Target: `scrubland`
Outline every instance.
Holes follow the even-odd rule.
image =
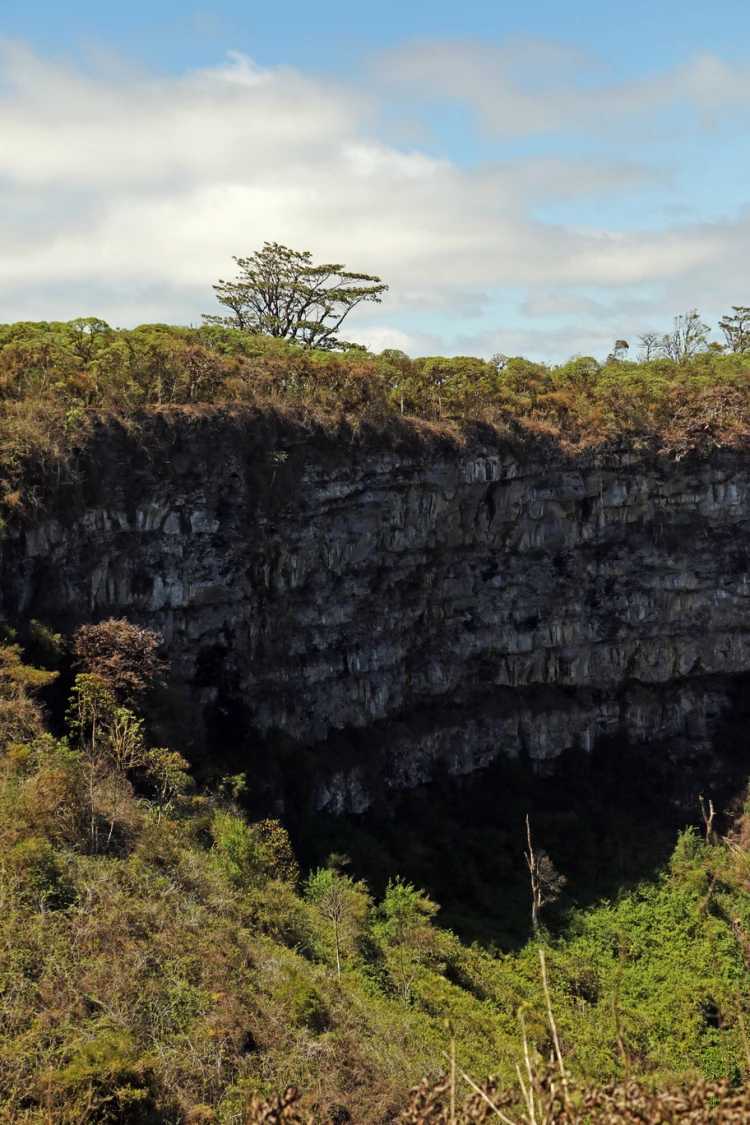
[[[492,1074],[495,1093],[515,1122],[525,1110],[515,1064],[523,1062],[521,1024],[543,1059],[553,1047],[539,960],[543,948],[562,1058],[573,1082],[607,1084],[638,1080],[645,1092],[710,1080],[739,1085],[750,1069],[747,1038],[750,941],[750,819],[741,810],[723,840],[686,830],[660,876],[589,909],[570,909],[550,932],[544,925],[513,953],[464,942],[441,925],[437,904],[395,872],[377,899],[341,855],[314,871],[300,872],[286,832],[277,820],[249,823],[243,811],[244,776],[226,776],[200,792],[178,749],[153,745],[143,709],[153,684],[167,673],[155,637],[124,622],[103,622],[65,640],[35,622],[28,636],[36,664],[26,663],[18,640],[6,629],[0,662],[0,1121],[236,1122],[257,1120],[260,1100],[293,1085],[302,1093],[295,1111],[322,1121],[386,1121],[407,1110],[409,1089],[425,1075],[440,1080],[453,1044],[458,1067],[477,1083]],[[74,676],[66,717],[45,715],[41,701],[61,668],[72,663]],[[427,1121],[449,1103],[422,1090],[422,1111]]]

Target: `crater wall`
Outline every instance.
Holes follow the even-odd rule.
[[[277,730],[315,750],[317,807],[363,811],[378,787],[395,790],[423,783],[439,768],[470,774],[501,754],[527,753],[543,770],[568,746],[590,748],[602,737],[618,735],[670,756],[708,745],[742,674],[750,670],[750,460],[724,453],[694,463],[629,452],[574,457],[515,445],[487,430],[459,443],[411,435],[327,434],[256,413],[218,411],[193,414],[173,410],[133,428],[103,421],[78,461],[80,482],[73,491],[50,498],[36,522],[5,537],[0,582],[4,612],[10,619],[36,617],[64,626],[121,614],[163,632],[175,672],[202,709],[221,696],[241,702],[247,724],[261,735]],[[368,732],[369,754],[341,754],[339,732]]]

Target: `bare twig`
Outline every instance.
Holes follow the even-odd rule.
[[[519,1008],[519,1018],[521,1025],[525,1064],[529,1083],[528,1094],[520,1072],[520,1067],[516,1067],[524,1097],[526,1101],[529,1113],[529,1125],[536,1125],[535,1105],[534,1096],[534,1073],[532,1068],[523,1008]]]
[[[553,1014],[547,978],[545,954],[543,949],[539,949],[539,954],[543,987],[547,1009],[547,1013],[552,1033],[555,1053],[563,1085],[566,1107],[569,1102],[568,1082],[560,1047],[556,1025]]]
[[[463,1071],[460,1071],[461,1076],[469,1085],[486,1103],[499,1118],[507,1125],[517,1125],[512,1120],[502,1113],[502,1112],[482,1089]]]
[[[457,1072],[463,1080],[479,1095],[499,1118],[507,1125],[518,1125],[512,1119],[508,1118],[490,1098],[484,1090],[474,1082],[472,1078],[462,1069]],[[451,1062],[452,1070],[452,1075],[455,1073],[453,1069],[455,1066],[455,1040],[452,1040],[452,1050],[450,1055],[444,1051],[443,1056]],[[451,1110],[452,1116],[455,1112],[455,1104],[452,1098],[452,1106]],[[451,1094],[453,1094],[454,1084],[452,1080],[451,1087]]]

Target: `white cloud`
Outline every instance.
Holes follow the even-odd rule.
[[[529,317],[583,317],[611,322],[618,317],[648,317],[653,311],[651,301],[620,298],[615,305],[594,299],[575,290],[545,291],[541,289],[532,293],[522,304],[522,312]]]
[[[247,254],[269,238],[381,275],[392,287],[383,305],[364,308],[348,334],[371,345],[430,351],[590,350],[628,329],[628,320],[665,321],[681,304],[744,301],[737,289],[750,249],[750,218],[743,214],[734,222],[688,222],[645,231],[611,223],[541,221],[542,205],[572,206],[662,193],[660,212],[674,201],[664,167],[594,149],[565,156],[557,152],[466,167],[418,146],[388,144],[379,114],[389,93],[288,69],[261,69],[239,54],[215,68],[163,78],[117,70],[93,76],[37,57],[19,44],[5,43],[0,52],[0,287],[6,319],[97,314],[119,324],[145,320],[197,321],[212,305],[211,281],[232,273],[231,254]],[[493,127],[525,137],[533,131],[578,128],[596,134],[609,113],[610,133],[635,113],[648,116],[685,97],[704,115],[748,104],[750,83],[741,68],[706,58],[643,83],[601,83],[595,94],[576,85],[582,59],[553,44],[526,44],[500,50],[463,44],[420,44],[378,61],[381,79],[400,84],[406,75],[423,86],[422,97],[452,95],[473,103]],[[492,314],[502,293],[515,294],[517,323],[507,332],[497,330]],[[533,318],[568,317],[567,328],[533,329]],[[602,299],[578,295],[598,286]]]
[[[451,97],[473,106],[489,130],[504,137],[526,137],[531,134],[567,131],[620,132],[625,124],[636,120],[654,123],[660,113],[681,105],[690,107],[704,125],[711,125],[718,113],[739,110],[746,118],[750,100],[750,73],[745,63],[733,64],[708,54],[696,56],[692,61],[662,74],[621,81],[610,81],[595,61],[574,48],[537,40],[519,39],[501,46],[470,41],[423,41],[410,43],[373,59],[373,69],[390,85],[397,84],[421,99],[432,96]]]
[[[372,351],[379,352],[387,348],[402,351],[408,355],[429,355],[439,353],[440,338],[427,333],[410,333],[397,328],[382,324],[363,326],[357,334],[362,343]]]

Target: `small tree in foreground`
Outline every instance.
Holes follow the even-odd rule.
[[[264,852],[266,869],[270,878],[280,880],[296,887],[299,881],[299,866],[294,853],[289,835],[278,819],[267,819],[251,824],[253,837]]]
[[[309,876],[304,885],[305,896],[317,909],[321,916],[331,924],[333,931],[337,976],[341,977],[341,956],[344,943],[358,930],[364,926],[371,903],[370,898],[362,884],[358,884],[349,877],[340,873],[334,865],[318,870]]]
[[[179,752],[163,748],[155,748],[148,751],[145,756],[146,774],[155,789],[159,823],[163,814],[171,810],[177,801],[186,794],[193,785],[193,779],[189,776],[190,764]]]
[[[388,287],[376,276],[349,271],[340,263],[313,264],[311,252],[296,251],[275,242],[265,242],[263,249],[246,258],[234,257],[240,271],[235,281],[220,280],[214,287],[219,301],[230,314],[223,316],[204,315],[205,322],[295,341],[306,346],[327,349],[351,346],[338,339],[337,335],[345,319],[353,309],[363,302],[380,302]]]
[[[117,709],[116,699],[107,685],[98,675],[91,673],[80,673],[75,677],[66,717],[70,731],[80,749],[87,792],[90,846],[93,854],[98,851],[98,791],[111,769],[108,729]]]
[[[94,673],[80,673],[75,678],[71,693],[67,715],[68,726],[77,746],[86,786],[89,809],[90,844],[94,854],[98,849],[98,822],[104,816],[109,822],[107,845],[111,843],[116,823],[132,792],[128,774],[145,763],[144,724],[128,707],[118,706],[115,696],[107,683]]]
[[[380,934],[393,952],[394,967],[402,998],[406,1002],[409,997],[418,969],[436,951],[436,932],[430,923],[440,908],[422,891],[398,877],[389,881],[379,912],[383,920],[379,928]]]

